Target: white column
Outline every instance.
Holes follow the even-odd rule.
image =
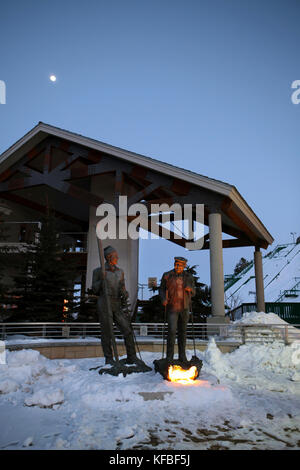
[[[212,317],[207,317],[207,324],[212,323],[216,324],[221,323],[226,323],[230,321],[228,317],[225,317],[224,298],[224,285],[223,262],[222,232],[222,225],[221,214],[217,212],[209,214],[209,236],[210,258],[210,267],[211,289],[212,313]],[[213,331],[212,329],[211,333],[218,333],[218,331]]]
[[[209,235],[210,257],[210,269],[211,287],[212,309],[212,314],[214,317],[225,316],[224,305],[224,277],[223,272],[222,239],[222,234],[221,213],[213,213],[209,215]]]
[[[262,255],[259,248],[257,247],[255,248],[254,257],[255,274],[256,292],[256,299],[257,311],[260,312],[265,312],[264,286],[263,279]]]

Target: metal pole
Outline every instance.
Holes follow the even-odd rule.
[[[190,304],[192,323],[192,331],[193,339],[194,355],[196,356],[195,340],[194,324],[193,315],[192,304],[192,300]]]
[[[165,332],[166,318],[167,314],[166,316],[167,303],[164,307],[164,318],[163,335],[163,344],[162,355],[162,359],[164,356],[164,352],[165,336]],[[168,290],[166,290],[166,300],[168,300]]]

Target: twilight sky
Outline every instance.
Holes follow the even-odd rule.
[[[300,41],[300,2],[296,0],[158,0],[76,0],[10,1],[2,0],[0,8],[0,80],[5,81],[7,90],[6,105],[0,104],[0,154],[40,121],[57,126],[233,184],[239,191],[275,239],[274,245],[292,241],[291,231],[299,234],[299,140],[300,106],[292,103],[292,81],[300,79],[299,45]],[[147,282],[147,276],[161,276],[162,272],[173,267],[173,255],[186,256],[191,264],[198,264],[200,280],[209,283],[209,251],[189,252],[165,240],[142,240],[140,246],[140,282]],[[230,273],[241,256],[252,259],[253,248],[224,249],[224,274]],[[54,84],[48,79],[51,74],[58,76]]]

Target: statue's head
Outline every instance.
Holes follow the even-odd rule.
[[[186,266],[187,262],[187,260],[185,258],[181,257],[175,257],[174,260],[174,269],[176,273],[177,274],[181,274],[184,270]]]
[[[112,265],[117,265],[118,261],[118,254],[116,250],[111,246],[109,246],[104,249],[104,255],[107,262]]]

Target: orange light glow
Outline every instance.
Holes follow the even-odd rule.
[[[196,366],[193,366],[188,369],[187,370],[182,368],[178,365],[173,365],[175,366],[170,365],[168,371],[168,378],[171,382],[175,382],[185,384],[189,384],[193,383],[197,376],[197,370]]]

